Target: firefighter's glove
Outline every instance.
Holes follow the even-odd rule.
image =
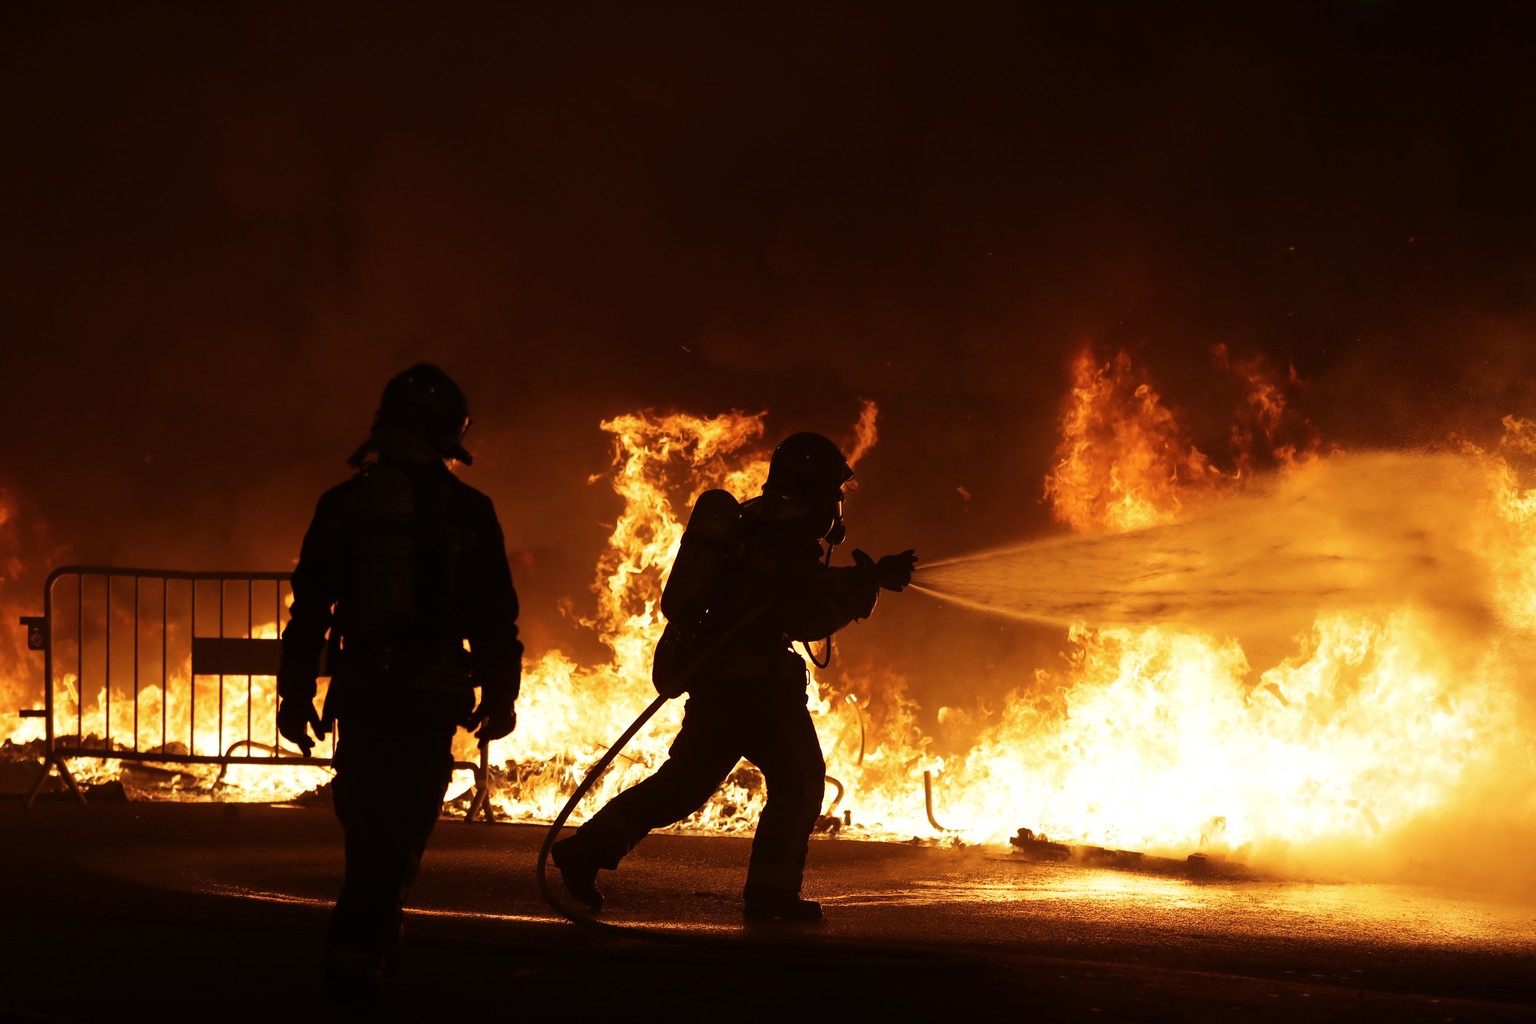
[[[910,584],[917,559],[913,548],[899,554],[887,555],[876,561],[861,550],[854,550],[853,556],[858,567],[866,572],[871,580],[883,589],[899,592]]]
[[[289,697],[280,700],[277,715],[277,725],[280,735],[298,747],[305,756],[309,755],[316,740],[309,735],[312,728],[315,738],[323,738],[329,731],[316,711],[312,699]]]
[[[492,742],[511,734],[514,730],[516,722],[515,709],[509,704],[489,707],[483,699],[465,723],[465,727],[476,736],[480,747],[484,749]]]

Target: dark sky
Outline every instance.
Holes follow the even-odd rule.
[[[1047,529],[1041,494],[1073,353],[1128,349],[1175,405],[1205,411],[1221,458],[1211,345],[1296,365],[1301,411],[1328,439],[1352,446],[1412,444],[1496,430],[1502,414],[1535,415],[1536,83],[1529,4],[1326,3],[873,5],[85,3],[9,5],[0,16],[1,288],[0,483],[67,560],[141,565],[286,567],[319,491],[340,479],[388,375],[422,358],[461,380],[474,408],[472,481],[497,500],[535,620],[562,594],[583,594],[617,500],[589,479],[610,457],[600,419],[634,409],[767,412],[771,436],[808,428],[847,438],[863,397],[879,404],[881,441],[863,465],[849,528],[859,545],[947,556]],[[948,630],[952,613],[912,601],[892,618],[903,632]]]

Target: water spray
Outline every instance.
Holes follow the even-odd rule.
[[[1320,607],[1372,610],[1420,603],[1485,620],[1491,613],[1484,571],[1468,547],[1468,499],[1481,486],[1464,460],[1421,454],[1375,453],[1338,457],[1297,468],[1244,494],[1210,499],[1176,523],[1121,534],[1053,536],[922,565],[910,588],[950,603],[1016,619],[1061,626],[1083,621],[1098,626],[1170,625],[1239,634],[1285,635],[1306,627]]]

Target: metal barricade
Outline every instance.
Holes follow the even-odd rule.
[[[200,572],[67,565],[52,572],[44,584],[44,615],[21,619],[28,632],[28,647],[44,655],[45,708],[22,710],[24,716],[45,718],[45,761],[24,803],[30,807],[56,768],[80,804],[86,800],[67,763],[72,759],[85,758],[165,764],[220,765],[220,780],[232,764],[330,766],[331,757],[308,755],[282,743],[276,724],[276,677],[281,658],[280,633],[291,598],[288,572]],[[487,759],[483,751],[480,763],[456,762],[455,767],[474,773],[475,791],[468,816],[490,818]]]

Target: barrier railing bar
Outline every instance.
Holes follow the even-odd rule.
[[[217,692],[215,700],[216,718],[214,751],[224,750],[224,729],[225,691],[226,675],[220,672],[217,676]],[[219,623],[216,635],[223,637],[227,613],[229,581],[222,579],[218,581],[218,595]]]
[[[277,636],[281,639],[283,624],[283,583],[280,581],[275,584],[274,591],[274,626]],[[274,716],[273,727],[273,744],[277,745],[278,739],[275,717]],[[278,697],[275,685],[273,699],[277,701]]]
[[[276,754],[227,756],[218,754],[169,754],[157,751],[136,751],[126,750],[104,753],[89,751],[78,751],[62,744],[57,752],[62,757],[92,757],[102,760],[130,761],[140,763],[187,764],[222,764],[227,762],[263,766],[299,766],[330,767],[330,758],[281,753]],[[266,749],[268,745],[256,740],[237,740],[232,744],[231,749],[246,745]],[[474,768],[470,763],[456,763],[456,767]]]
[[[168,602],[170,586],[169,580],[161,579],[161,628],[160,673],[161,710],[160,737],[163,746],[168,730],[168,702],[165,698],[168,682]]]
[[[103,741],[110,750],[111,742],[112,672],[112,590],[113,575],[109,573],[105,576],[103,609],[104,629],[103,668],[104,672],[103,687]],[[82,705],[84,696],[82,692]]]
[[[246,736],[250,737],[252,733],[255,690],[253,676],[246,676]],[[254,581],[247,580],[247,596],[246,603],[247,613],[246,634],[247,638],[253,638],[254,622],[254,615],[255,585]]]
[[[141,582],[141,577],[134,577],[133,634],[133,666],[132,670],[133,688],[133,711],[132,715],[134,743],[134,750],[138,749],[139,735],[140,671]]]
[[[78,580],[76,593],[77,615],[76,677],[77,695],[76,699],[77,711],[77,735],[83,734],[83,695],[85,691],[84,678],[85,673],[84,658],[84,598],[85,582],[83,575]]]
[[[197,695],[196,674],[190,671],[189,664],[188,685],[188,748],[189,754],[196,754],[196,715]],[[192,580],[191,585],[189,643],[194,643],[197,637],[198,581]],[[163,741],[169,741],[167,736]]]

